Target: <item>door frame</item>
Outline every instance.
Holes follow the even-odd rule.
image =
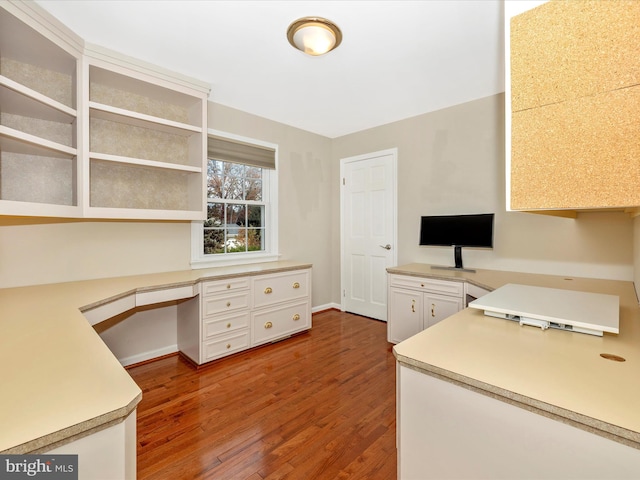
[[[397,207],[398,203],[397,172],[398,147],[389,149],[383,150],[340,159],[340,261],[340,307],[341,311],[345,312],[345,285],[347,285],[345,266],[345,233],[344,190],[343,186],[346,164],[363,161],[382,156],[391,155],[392,195],[392,205],[391,209],[393,217],[392,224],[393,233],[392,236],[392,262],[395,267],[398,261],[397,255],[398,235],[398,214]]]

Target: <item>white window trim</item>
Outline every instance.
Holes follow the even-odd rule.
[[[191,226],[191,268],[195,269],[222,266],[238,265],[274,261],[279,260],[278,245],[278,145],[251,138],[212,129],[208,129],[208,134],[218,137],[266,147],[275,150],[276,170],[267,170],[268,179],[263,184],[263,198],[268,198],[266,205],[266,221],[265,250],[260,252],[251,252],[210,255],[203,255],[203,221],[192,221]]]

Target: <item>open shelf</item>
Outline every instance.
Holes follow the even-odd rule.
[[[76,98],[75,91],[77,58],[69,52],[71,48],[63,42],[52,41],[32,25],[28,25],[9,12],[15,9],[21,10],[20,5],[16,6],[9,4],[4,8],[0,8],[0,64],[2,75],[20,85],[73,109],[76,104]],[[52,32],[51,38],[60,39],[60,31]],[[26,6],[27,11],[33,7]],[[30,12],[25,15],[30,17]]]
[[[208,86],[200,82],[103,48],[88,44],[34,3],[0,0],[0,215],[23,215],[100,218],[183,220],[203,219],[205,215],[206,138]]]
[[[145,75],[127,74],[119,73],[108,67],[91,64],[89,68],[90,96],[89,100],[96,104],[107,105],[114,108],[138,113],[142,116],[148,116],[152,118],[163,119],[170,123],[185,124],[196,127],[202,132],[203,126],[202,107],[202,98],[174,88],[169,88],[160,85],[160,81],[153,82]]]
[[[129,217],[142,217],[152,210],[191,212],[201,213],[203,209],[201,179],[201,173],[180,169],[171,169],[141,164],[122,163],[113,159],[106,160],[102,159],[91,159],[90,170],[90,207],[95,207],[115,209],[144,210],[144,213],[128,213]]]
[[[0,124],[0,152],[11,151],[9,152],[48,156],[60,158],[69,158],[77,156],[77,149],[51,141],[4,126]]]
[[[206,146],[206,101],[202,94],[193,92],[179,85],[171,89],[165,81],[151,78],[148,74],[105,63],[98,59],[91,59],[89,63],[89,97],[87,102],[89,117],[89,187],[88,214],[93,217],[107,217],[111,215],[123,218],[200,219],[205,217],[204,186]]]
[[[73,123],[77,116],[76,110],[44,95],[30,88],[16,82],[0,74],[0,110],[4,113],[18,114],[29,117],[56,122],[65,123]]]
[[[141,166],[145,167],[165,169],[185,172],[198,173],[202,173],[202,168],[185,165],[168,163],[142,159],[106,154],[97,153],[91,152],[90,156],[92,160],[98,160],[108,162],[113,162],[125,164]]]
[[[133,111],[94,102],[89,102],[92,117],[104,120],[145,128],[157,130],[176,135],[180,135],[189,136],[195,133],[202,133],[202,128],[149,115],[138,113]]]
[[[60,38],[60,29],[54,34],[43,22],[42,17],[32,15],[34,6],[15,2],[1,2],[0,11],[0,214],[15,215],[77,217],[82,214],[78,201],[78,122],[76,81],[77,73],[77,57],[71,52],[75,49]]]

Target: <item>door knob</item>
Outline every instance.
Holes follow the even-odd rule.
[[[385,245],[380,245],[380,247],[386,249],[386,250],[390,250],[391,249],[391,245],[389,244]]]

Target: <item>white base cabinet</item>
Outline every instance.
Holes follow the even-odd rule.
[[[640,450],[622,444],[564,423],[433,377],[398,364],[397,370],[398,394],[398,480],[476,479],[548,479],[637,479],[640,468]]]
[[[461,282],[449,281],[401,275],[390,274],[389,279],[387,332],[389,343],[398,343],[412,336],[461,310],[464,306],[465,284]]]
[[[178,329],[178,349],[198,365],[263,344],[276,341],[311,328],[311,269],[293,270],[201,282],[199,297],[180,306]]]
[[[253,302],[252,323],[251,327],[252,337],[252,346],[267,343],[303,330],[311,328],[310,289],[310,270],[286,272],[260,276],[252,279]]]
[[[137,415],[135,409],[125,420],[121,422],[40,454],[47,455],[78,455],[78,478],[85,480],[109,480],[113,479],[136,480],[136,421]],[[52,472],[51,478],[60,477]],[[72,478],[70,475],[65,478]]]

